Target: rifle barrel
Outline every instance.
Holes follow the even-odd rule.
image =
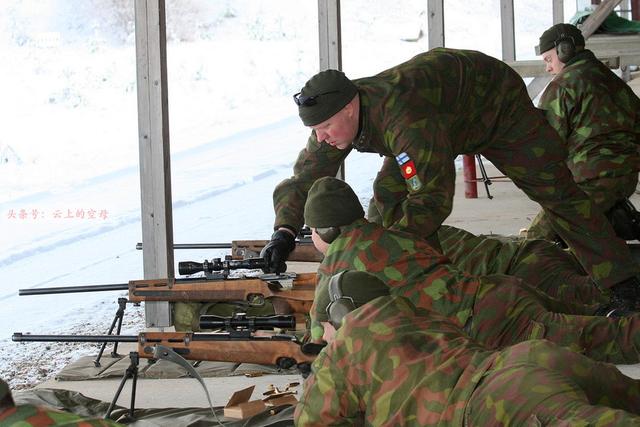
[[[18,293],[21,296],[41,295],[50,294],[76,293],[106,291],[113,291],[128,290],[128,283],[122,283],[118,284],[91,285],[77,286],[60,287],[40,288],[20,289]]]
[[[125,342],[138,342],[138,336],[126,335],[37,335],[18,333],[14,333],[12,336],[12,341],[17,342],[94,342],[98,343]]]
[[[232,249],[232,243],[187,243],[185,244],[174,244],[172,249]],[[143,250],[143,243],[139,241],[136,245],[136,250]]]

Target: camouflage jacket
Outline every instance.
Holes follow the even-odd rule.
[[[527,95],[522,79],[507,65],[480,52],[439,48],[417,56],[406,62],[374,76],[354,80],[359,92],[361,102],[359,134],[351,146],[360,151],[378,153],[384,156],[395,157],[399,167],[397,175],[406,188],[407,196],[402,206],[403,216],[394,224],[384,224],[408,230],[425,238],[432,236],[451,211],[456,174],[454,160],[458,154],[479,152],[497,138],[503,137],[501,131],[514,127],[522,118],[522,106],[528,103],[534,109]],[[294,176],[280,183],[274,190],[275,226],[287,226],[297,230],[303,225],[303,209],[308,190],[315,180],[324,176],[335,176],[341,163],[349,153],[350,149],[342,151],[318,141],[313,131],[305,147],[300,153],[294,167]],[[376,200],[382,211],[394,209],[383,205],[384,201]],[[398,186],[396,180],[381,185]]]
[[[456,269],[450,262],[448,258],[436,252],[427,242],[408,233],[386,229],[379,225],[360,219],[348,226],[341,227],[341,233],[337,239],[332,242],[318,270],[319,283],[329,280],[331,276],[341,271],[349,270],[366,271],[376,276],[390,286],[392,294],[408,298],[416,307],[433,311],[448,318],[459,327],[464,326],[472,313],[479,285],[478,279]],[[312,338],[317,339],[321,332],[314,323]],[[311,314],[315,312],[312,307]]]
[[[297,426],[315,426],[360,425],[363,418],[366,425],[413,426],[462,426],[466,404],[483,374],[490,366],[497,353],[493,353],[474,343],[458,328],[442,317],[416,310],[406,299],[399,297],[380,297],[347,315],[334,340],[319,354],[312,366],[312,374],[305,382],[305,388],[294,417]]]
[[[13,407],[0,412],[0,426],[4,426],[9,427],[13,426],[18,427],[47,427],[51,426],[62,427],[115,427],[123,425],[113,421],[101,419],[87,419],[71,413],[58,411],[51,409],[28,404]]]
[[[548,120],[566,143],[568,152],[567,164],[577,183],[600,177],[618,177],[640,170],[640,155],[638,150],[640,141],[640,99],[635,95],[630,87],[613,73],[595,57],[591,51],[587,50],[575,56],[553,80],[542,95],[540,102],[540,108],[544,109]]]

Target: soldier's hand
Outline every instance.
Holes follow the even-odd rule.
[[[272,234],[271,241],[261,250],[260,257],[264,258],[267,264],[267,267],[263,269],[266,273],[274,273],[278,274],[286,271],[286,261],[290,253],[295,247],[295,237],[292,232],[285,229],[279,229]]]

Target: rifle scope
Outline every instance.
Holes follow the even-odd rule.
[[[219,258],[215,258],[210,261],[205,260],[202,263],[190,261],[179,262],[178,266],[180,275],[189,275],[201,272],[209,273],[217,271],[240,269],[259,269],[266,268],[267,264],[264,258],[250,258],[243,260],[225,260],[223,261]]]
[[[295,317],[291,315],[256,316],[252,317],[248,317],[243,314],[238,314],[233,317],[228,317],[213,315],[201,315],[199,324],[201,329],[219,329],[223,328],[228,331],[237,330],[248,330],[252,331],[261,330],[272,330],[276,328],[291,330],[295,329],[296,323]]]

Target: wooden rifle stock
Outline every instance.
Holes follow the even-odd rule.
[[[227,334],[189,333],[180,333],[147,332],[139,334],[138,345],[138,351],[141,357],[152,358],[157,344],[168,347],[186,359],[208,361],[220,361],[240,363],[271,364],[286,369],[304,363],[311,363],[315,358],[318,350],[313,354],[303,352],[304,346],[300,344],[294,336],[286,335],[252,336],[248,339]]]
[[[290,289],[282,287],[278,282],[257,278],[213,280],[201,279],[180,279],[171,281],[167,279],[141,280],[134,280],[129,282],[129,301],[136,303],[147,301],[159,301],[180,302],[191,301],[195,302],[210,301],[246,301],[250,302],[268,300],[273,304],[276,314],[305,313],[309,312],[314,297],[316,282],[316,273],[300,273],[295,276]]]
[[[270,241],[266,240],[234,240],[231,245],[231,254],[234,259],[245,259],[259,256],[262,249]],[[318,251],[310,240],[305,240],[303,241],[297,241],[294,250],[288,255],[288,261],[301,262],[322,262],[324,256]]]
[[[271,364],[283,369],[287,369],[297,365],[304,372],[324,345],[309,343],[302,344],[296,336],[280,334],[258,335],[246,331],[222,333],[164,332],[146,332],[134,335],[41,335],[14,333],[11,341],[18,342],[94,342],[101,343],[116,342],[121,343],[128,342],[132,343],[137,342],[137,351],[140,357],[147,358],[156,358],[155,353],[160,346],[169,348],[184,358],[190,360],[231,362],[239,363]]]

